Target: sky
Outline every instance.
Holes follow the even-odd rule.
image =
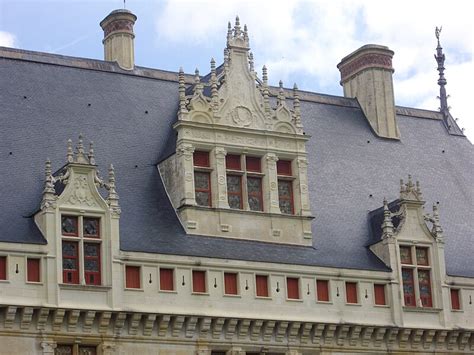
[[[181,65],[187,73],[194,73],[196,66],[203,75],[209,71],[211,57],[215,58],[218,64],[222,62],[228,21],[233,21],[238,14],[242,24],[248,24],[250,42],[257,72],[265,64],[268,68],[270,84],[277,86],[280,78],[286,87],[292,87],[295,81],[302,90],[341,96],[340,75],[335,65],[346,55],[367,43],[386,45],[396,53],[393,59],[395,100],[397,105],[435,110],[439,108],[436,62],[433,56],[436,48],[435,27],[442,26],[441,41],[446,56],[445,73],[451,113],[470,140],[474,142],[474,116],[470,100],[474,75],[473,49],[474,45],[474,23],[470,0],[431,1],[333,0],[320,1],[296,0],[241,0],[237,1],[215,0],[200,1],[182,0],[126,0],[126,7],[138,16],[135,28],[135,64],[141,66],[176,71]],[[124,6],[123,0],[0,0],[0,45],[72,56],[103,59],[102,31],[98,23],[111,11]]]

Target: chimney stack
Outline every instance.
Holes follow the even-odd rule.
[[[394,54],[388,47],[379,45],[369,44],[362,47],[345,57],[341,61],[337,66],[341,74],[341,84],[343,87],[345,97],[357,98],[365,115],[369,121],[371,126],[378,136],[393,139],[400,139],[400,135],[396,120],[392,74],[394,70],[392,66],[392,58]]]
[[[122,69],[130,70],[134,70],[134,36],[133,27],[137,18],[131,11],[124,9],[119,9],[111,12],[100,24],[104,32],[104,37],[103,41],[104,47],[104,59],[107,61],[116,61]]]

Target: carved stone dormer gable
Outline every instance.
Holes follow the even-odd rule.
[[[442,308],[446,306],[440,285],[442,284],[446,274],[444,252],[444,239],[437,204],[433,205],[433,214],[425,214],[423,207],[425,203],[422,197],[421,187],[418,181],[414,182],[409,174],[407,183],[400,181],[400,198],[390,203],[384,200],[383,208],[373,211],[370,215],[373,233],[375,230],[374,243],[369,247],[392,270],[394,278],[398,280],[400,287],[397,295],[392,296],[401,300],[401,305],[410,308]]]
[[[99,286],[110,285],[112,281],[111,262],[113,253],[119,253],[119,219],[121,211],[116,187],[115,172],[111,164],[109,168],[107,181],[101,178],[97,167],[93,143],[91,141],[87,153],[81,134],[74,150],[72,140],[67,141],[66,164],[55,173],[52,173],[52,162],[48,159],[45,166],[45,181],[40,209],[35,215],[35,221],[48,243],[48,253],[56,257],[47,260],[51,265],[49,270],[62,270],[50,277],[59,278],[47,282],[54,283],[88,286]],[[52,297],[50,304],[55,302],[56,292],[48,293],[48,297]],[[72,290],[60,290],[66,294]]]
[[[179,100],[178,119],[174,126],[177,132],[176,153],[160,163],[159,169],[169,196],[188,233],[301,245],[312,246],[311,215],[308,191],[306,143],[310,137],[303,133],[299,94],[296,84],[292,91],[285,90],[280,80],[276,104],[271,104],[267,68],[263,66],[262,79],[258,78],[254,68],[254,58],[250,50],[247,26],[241,27],[238,16],[233,27],[229,22],[223,64],[217,67],[214,58],[210,62],[210,73],[202,77],[196,69],[194,83],[186,88],[183,69],[179,70]]]
[[[267,69],[263,67],[263,77],[261,81],[254,70],[254,60],[253,55],[250,51],[247,27],[241,28],[238,16],[233,29],[229,23],[227,38],[227,45],[224,52],[224,64],[216,70],[214,58],[211,62],[211,72],[201,80],[197,68],[195,74],[195,84],[186,90],[184,82],[184,74],[180,68],[180,107],[178,115],[179,120],[209,123],[244,128],[303,135],[303,129],[299,109],[299,100],[295,84],[295,93],[293,97],[294,109],[292,110],[287,106],[283,84],[280,80],[280,89],[277,99],[278,103],[275,108],[270,108]]]

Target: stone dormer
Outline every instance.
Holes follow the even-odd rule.
[[[56,257],[47,259],[52,269],[58,271],[49,276],[58,284],[73,286],[92,286],[97,287],[111,285],[112,281],[111,261],[113,253],[117,253],[119,249],[119,219],[121,211],[115,185],[115,171],[111,164],[108,173],[108,180],[104,181],[99,175],[95,159],[92,141],[86,154],[82,137],[80,136],[75,152],[71,140],[67,142],[66,164],[53,175],[51,161],[47,159],[45,169],[45,182],[40,209],[35,215],[35,221],[48,243],[48,253]],[[50,292],[48,297],[54,298],[55,292]],[[104,190],[104,198],[100,189]],[[57,301],[52,298],[51,302]]]
[[[410,311],[425,308],[441,311],[447,303],[447,290],[439,286],[445,286],[445,280],[446,274],[444,252],[444,239],[437,205],[433,205],[433,212],[429,214],[425,213],[423,207],[425,203],[423,199],[419,181],[414,182],[409,174],[408,182],[400,181],[400,198],[389,203],[384,199],[383,208],[371,212],[372,230],[375,235],[376,241],[370,248],[386,265],[392,269],[393,278],[400,286],[392,297],[396,300],[401,300],[401,310]]]
[[[238,16],[233,29],[229,23],[223,64],[216,68],[215,60],[211,60],[210,73],[202,78],[196,69],[194,84],[186,88],[183,70],[179,71],[179,100],[178,119],[174,126],[177,132],[176,154],[161,163],[159,168],[169,195],[188,233],[302,245],[311,245],[311,213],[308,194],[306,141],[310,138],[303,132],[301,120],[300,103],[297,87],[289,94],[281,82],[275,106],[271,104],[267,70],[264,65],[261,80],[254,69],[254,59],[250,51],[247,27],[241,28]]]

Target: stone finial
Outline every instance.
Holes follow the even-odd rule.
[[[228,48],[225,48],[224,51],[224,70],[225,74],[227,74],[229,69],[229,53]]]
[[[67,162],[70,163],[74,162],[74,155],[73,148],[73,144],[71,139],[68,139],[67,144]]]
[[[116,191],[116,187],[115,172],[114,168],[112,164],[110,164],[108,171],[108,183],[105,185],[108,190],[109,194],[108,192],[107,203],[109,204],[111,211],[120,214],[119,199],[119,197]]]
[[[195,83],[196,85],[200,83],[200,77],[199,70],[197,67],[195,70]]]
[[[285,103],[285,95],[283,87],[283,83],[281,79],[279,82],[279,92],[277,98],[277,105],[280,106],[284,105]]]
[[[234,48],[238,50],[249,50],[249,41],[248,30],[246,25],[244,25],[244,30],[241,29],[240,20],[238,16],[236,16],[234,28],[232,30],[228,25],[227,38],[227,46],[230,50],[230,48]]]
[[[79,136],[78,144],[76,148],[77,154],[76,152],[76,157],[75,162],[81,164],[89,164],[89,162],[85,154],[84,146],[83,141],[83,137],[81,133]]]
[[[254,60],[253,53],[251,52],[249,52],[249,67],[251,72],[253,73],[254,71]]]
[[[92,165],[96,165],[94,153],[93,142],[91,141],[89,145],[89,151],[88,155],[89,163]]]
[[[389,209],[387,200],[384,197],[383,204],[384,217],[382,225],[382,239],[384,239],[392,237],[394,233],[394,227],[392,221],[392,215]]]
[[[234,37],[240,36],[241,34],[240,20],[238,15],[237,15],[235,20],[234,33]]]
[[[302,129],[301,115],[300,102],[297,84],[295,83],[293,87],[293,98],[294,98],[293,102],[293,106],[295,119],[295,126],[296,126],[298,130]]]
[[[442,236],[443,230],[440,224],[440,218],[438,208],[439,207],[435,204],[433,204],[433,227],[432,232],[434,233],[437,238],[441,238],[442,240],[443,234]]]
[[[200,74],[198,68],[196,68],[195,71],[195,79],[194,94],[197,95],[201,94],[203,90],[203,86],[201,82]]]
[[[41,209],[47,208],[51,206],[54,202],[56,199],[55,191],[54,186],[54,178],[52,175],[51,162],[49,158],[48,158],[45,163],[45,180],[42,199],[41,205]]]
[[[268,78],[267,69],[265,65],[264,65],[262,69],[262,73],[263,91],[263,97],[265,114],[268,116],[266,117],[270,116],[270,112],[271,110],[269,97]]]
[[[436,53],[434,57],[438,65],[437,69],[439,73],[438,85],[440,86],[440,94],[438,97],[440,101],[440,111],[443,115],[445,123],[447,123],[448,118],[449,114],[449,107],[447,101],[448,96],[446,92],[446,87],[447,81],[444,75],[444,71],[445,69],[444,65],[445,59],[445,54],[443,53],[443,49],[440,44],[440,35],[442,28],[436,27],[435,31],[435,35],[437,39],[437,44]]]
[[[244,26],[244,33],[243,31],[244,36],[244,40],[248,41],[249,40],[248,33],[248,29],[246,23]]]
[[[228,23],[227,38],[227,44],[228,46],[232,38],[232,28],[230,20]]]
[[[400,179],[400,199],[404,200],[421,201],[422,201],[422,194],[420,184],[417,180],[415,184],[414,184],[412,180],[412,177],[409,173],[408,178],[408,182],[404,183],[403,179]]]
[[[186,106],[185,85],[184,72],[182,67],[180,67],[179,70],[178,78],[179,84],[179,90],[180,108],[179,107],[180,113],[188,112],[187,111]]]
[[[216,64],[214,58],[211,58],[211,63],[210,61],[211,69],[211,97],[214,110],[215,109],[217,109],[217,100],[218,96],[217,81],[216,68]]]

